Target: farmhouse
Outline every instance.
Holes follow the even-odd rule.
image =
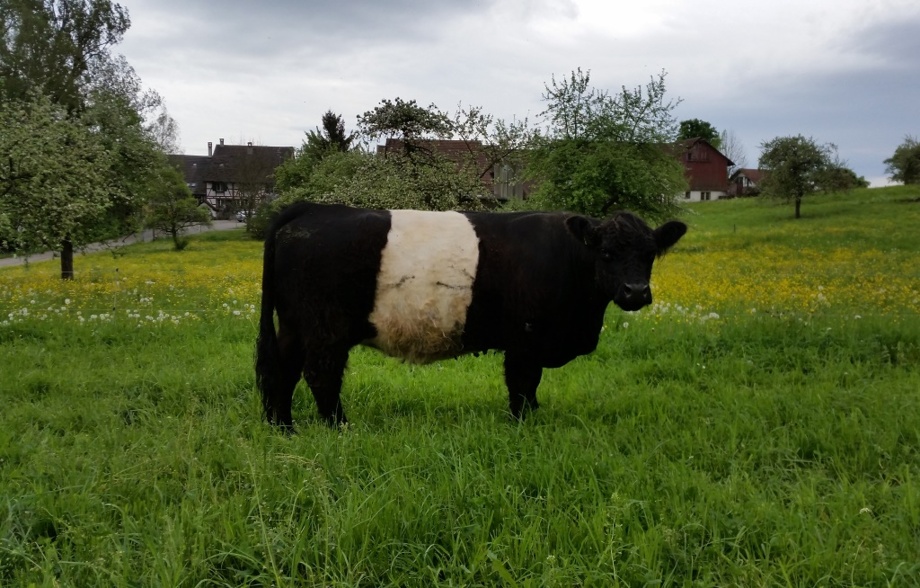
[[[257,146],[250,142],[245,145],[226,145],[222,137],[216,147],[209,141],[208,156],[170,155],[170,160],[183,174],[187,185],[200,204],[208,206],[214,218],[229,218],[234,212],[254,210],[260,203],[274,198],[274,170],[284,161],[294,155],[294,148],[289,146]]]
[[[675,146],[676,155],[680,159],[684,166],[689,188],[684,195],[685,201],[698,201],[715,200],[729,196],[729,185],[728,168],[735,164],[707,141],[699,138],[679,141]]]
[[[756,169],[749,169],[743,168],[735,171],[731,176],[730,181],[729,194],[732,196],[745,196],[756,195],[759,191],[766,173],[766,170]]]

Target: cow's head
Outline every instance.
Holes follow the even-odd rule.
[[[639,310],[653,301],[649,283],[654,260],[675,244],[686,232],[688,226],[678,221],[670,221],[653,230],[642,219],[628,212],[618,212],[611,218],[600,223],[582,216],[571,216],[566,219],[567,228],[572,234],[593,251],[596,257],[596,267],[595,278],[597,287],[625,311]]]

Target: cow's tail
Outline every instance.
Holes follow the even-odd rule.
[[[276,232],[273,225],[267,235],[264,248],[261,305],[258,338],[257,336],[255,362],[256,384],[261,394],[264,415],[270,423],[276,424],[278,414],[280,359],[279,348],[274,320],[275,303],[274,280],[274,266],[276,239]]]

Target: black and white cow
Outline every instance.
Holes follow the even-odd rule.
[[[681,239],[688,227],[673,220],[653,230],[634,214],[622,212],[605,221],[564,213],[474,213],[357,209],[343,206],[300,203],[283,210],[269,230],[265,244],[260,329],[257,343],[256,376],[268,422],[290,428],[293,391],[302,373],[308,383],[322,417],[332,425],[346,422],[339,395],[350,348],[362,344],[411,362],[424,363],[483,350],[502,350],[511,414],[519,418],[525,408],[537,408],[536,392],[544,368],[558,367],[595,350],[609,301],[631,312],[652,303],[649,281],[654,260]]]

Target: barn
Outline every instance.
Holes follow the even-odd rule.
[[[707,141],[700,138],[677,142],[677,153],[685,169],[685,176],[688,181],[688,189],[683,196],[685,201],[701,201],[716,200],[729,196],[729,168],[735,165],[732,161]]]

